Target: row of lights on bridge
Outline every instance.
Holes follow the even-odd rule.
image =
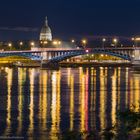
[[[54,45],[58,46],[56,45],[61,45],[62,43],[62,41],[58,40],[54,40],[53,42],[52,40],[52,45],[56,46]],[[82,45],[86,46],[88,42],[88,40],[86,39],[82,39],[81,41]],[[119,40],[116,38],[115,38],[112,40],[115,46],[116,46]],[[132,38],[131,40],[135,42],[138,41],[140,41],[140,38]],[[33,41],[31,41],[30,44],[33,48],[35,46],[35,42]],[[104,47],[104,43],[107,42],[107,39],[105,38],[102,39],[103,45]],[[45,44],[44,45],[49,43],[47,42],[49,41],[41,41],[41,44]],[[77,40],[73,39],[72,38],[71,43],[76,43],[76,41]],[[21,41],[20,43],[19,41],[19,45],[22,46],[25,44]],[[7,44],[9,45],[7,46],[12,47],[12,43],[11,42]]]

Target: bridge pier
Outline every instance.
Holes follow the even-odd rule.
[[[135,69],[139,69],[140,71],[140,49],[139,48],[135,48],[134,55],[134,57],[132,61],[132,64]]]
[[[58,69],[59,67],[59,63],[55,62],[51,63],[53,62],[43,63],[42,61],[41,66],[43,68],[54,69]]]

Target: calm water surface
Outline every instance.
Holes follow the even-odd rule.
[[[132,72],[131,68],[123,67],[98,67],[94,68],[62,68],[58,71],[43,70],[36,68],[0,68],[0,136],[17,136],[27,138],[39,138],[53,140],[58,139],[56,134],[62,132],[66,130],[78,130],[81,132],[93,130],[97,130],[99,132],[106,127],[109,127],[116,123],[116,116],[117,110],[123,110],[127,108],[130,108],[132,104],[138,107],[140,98],[140,74]]]

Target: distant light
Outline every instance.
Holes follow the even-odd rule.
[[[102,41],[105,42],[106,40],[106,38],[103,38]]]
[[[113,40],[114,43],[117,43],[118,41],[115,37]]]
[[[58,45],[58,42],[57,41],[53,41],[53,45]]]
[[[82,42],[83,44],[87,44],[87,40],[85,39],[83,39]]]
[[[8,46],[11,47],[12,45],[12,43],[8,43]]]
[[[75,43],[75,40],[73,39],[70,41],[73,43]]]
[[[101,58],[102,57],[105,55],[101,54]]]
[[[86,53],[90,52],[88,51],[90,50],[86,50]]]
[[[44,41],[43,44],[48,44],[48,42],[46,41]]]
[[[60,41],[58,41],[58,44],[61,45],[63,43]]]
[[[33,46],[36,44],[33,42],[31,42],[30,45]]]
[[[134,37],[130,39],[133,41],[136,39]]]
[[[135,41],[140,41],[140,37],[136,38],[135,37]]]
[[[23,42],[22,42],[19,43],[21,47],[23,44]]]

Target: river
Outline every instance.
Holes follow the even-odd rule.
[[[48,70],[37,68],[15,68],[1,67],[0,70],[0,138],[5,137],[27,138],[31,139],[36,138],[52,140],[56,140],[60,138],[56,135],[61,133],[66,130],[71,131],[77,130],[81,132],[95,130],[100,133],[104,128],[113,126],[116,122],[116,114],[118,110],[124,110],[133,106],[137,108],[139,107],[140,93],[140,73],[134,72],[132,68],[128,67],[97,67],[85,68],[81,67],[77,68],[61,68],[57,71],[53,70]]]

